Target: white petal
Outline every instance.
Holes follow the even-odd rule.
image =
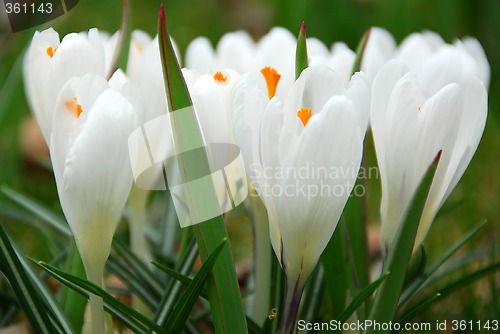
[[[361,66],[361,70],[365,72],[371,80],[373,80],[382,66],[384,64],[393,57],[396,48],[396,44],[394,39],[390,33],[384,29],[372,26],[369,37],[364,53]]]
[[[23,67],[26,92],[28,101],[40,127],[47,144],[50,142],[50,136],[53,110],[47,107],[48,103],[49,73],[50,63],[52,59],[48,53],[49,48],[53,53],[59,46],[59,35],[54,29],[50,28],[41,32],[35,32],[29,49],[25,57]]]
[[[331,55],[328,61],[328,66],[338,73],[341,77],[343,82],[348,83],[351,77],[355,59],[355,54],[344,42],[338,42],[332,45]]]
[[[210,42],[207,38],[203,37],[199,37],[191,41],[188,46],[186,50],[186,67],[189,68],[197,69],[203,72],[207,72],[214,71],[218,70],[215,55],[214,50]]]
[[[465,48],[470,55],[474,58],[477,63],[477,67],[478,71],[477,76],[483,83],[487,88],[489,87],[490,77],[490,72],[491,72],[489,63],[484,50],[478,40],[472,37],[466,37],[459,43],[455,43],[458,45]]]
[[[233,69],[241,73],[244,73],[251,70],[251,64],[253,63],[254,45],[253,41],[249,34],[244,31],[236,31],[224,35],[219,42],[216,49],[219,63],[218,64],[218,70],[228,68]]]

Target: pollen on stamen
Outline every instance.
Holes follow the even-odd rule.
[[[81,105],[79,104],[78,104],[76,96],[71,100],[67,101],[64,102],[66,109],[76,115],[76,117],[79,117],[83,110]]]
[[[266,81],[268,92],[268,96],[270,100],[276,93],[276,89],[281,76],[277,71],[277,70],[271,67],[267,66],[263,68],[260,71],[264,77]]]
[[[52,48],[51,46],[47,48],[46,51],[47,55],[51,58],[52,58],[57,50],[57,48]]]
[[[418,107],[418,112],[422,111],[421,110],[421,106]]]
[[[228,79],[226,75],[225,77],[222,72],[218,71],[213,75],[214,80],[218,83],[226,83]]]
[[[301,108],[297,113],[297,115],[300,119],[305,127],[307,124],[312,115],[312,109],[310,108]]]

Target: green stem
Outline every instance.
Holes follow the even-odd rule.
[[[280,328],[279,333],[282,334],[293,334],[297,325],[297,319],[300,303],[302,296],[304,285],[300,280],[300,276],[295,282],[290,284],[289,278],[286,278],[285,287],[285,294],[284,311],[282,315]]]
[[[149,191],[140,188],[133,184],[129,197],[128,205],[130,214],[130,224],[129,224],[131,248],[138,258],[143,260],[146,264],[148,261],[148,250],[146,236],[147,206]],[[132,307],[136,310],[148,316],[153,315],[144,302],[136,295],[132,295]]]
[[[98,334],[105,333],[105,320],[104,315],[103,302],[102,298],[91,293],[89,295],[89,301],[91,314],[92,334]],[[102,288],[103,286],[104,262],[98,259],[94,258],[89,259],[82,255],[82,256],[87,277],[88,280]]]
[[[251,317],[258,325],[262,325],[270,310],[271,280],[271,275],[272,259],[273,253],[269,237],[269,225],[267,212],[261,200],[253,195],[257,194],[249,194],[249,214],[254,230],[254,261],[255,283],[255,290],[253,303]]]

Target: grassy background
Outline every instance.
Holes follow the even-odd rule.
[[[448,202],[461,204],[438,217],[426,242],[429,257],[433,258],[484,217],[490,221],[480,237],[468,250],[499,242],[500,222],[500,145],[500,79],[500,1],[494,0],[352,0],[186,0],[168,2],[166,7],[171,33],[183,52],[190,40],[204,34],[214,43],[227,31],[246,29],[257,39],[273,26],[281,25],[296,33],[302,21],[307,23],[309,36],[317,37],[328,45],[343,40],[353,49],[367,27],[375,25],[388,29],[399,43],[409,33],[426,29],[439,32],[447,42],[469,35],[476,37],[484,47],[492,69],[487,126],[477,152],[464,176]],[[40,148],[25,145],[26,121],[30,115],[23,92],[21,55],[33,34],[34,29],[12,34],[5,20],[5,14],[2,7],[0,16],[0,185],[6,185],[40,199],[49,206],[60,210],[52,174],[40,165],[34,157]],[[491,293],[500,289],[498,281],[484,281],[464,290],[428,312],[426,318],[431,320],[446,317],[469,319],[494,316],[498,319],[500,306]],[[119,27],[121,1],[80,0],[79,4],[67,14],[39,28],[54,27],[62,36],[70,32],[86,30],[93,27],[113,32]],[[151,34],[156,34],[157,14],[160,1],[131,0],[131,29],[141,29]],[[22,243],[23,249],[28,254],[36,253],[38,259],[50,256],[35,230],[26,232],[25,226],[18,225],[14,217],[4,217],[9,229]],[[378,181],[371,181],[369,191],[370,221],[376,224],[380,197]],[[10,206],[0,193],[0,208]],[[493,289],[487,289],[489,283],[493,284]]]

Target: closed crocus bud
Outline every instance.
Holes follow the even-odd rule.
[[[95,29],[90,29],[88,33],[73,33],[66,35],[60,42],[58,32],[50,28],[41,32],[36,32],[24,60],[24,71],[25,87],[29,103],[41,129],[46,142],[50,145],[50,137],[55,101],[64,84],[72,77],[79,77],[89,73],[105,76],[109,74],[109,70],[111,55],[106,53],[111,53],[116,39],[110,38]]]
[[[339,76],[325,65],[313,65],[303,71],[282,103],[276,97],[268,102],[266,94],[259,86],[254,74],[247,74],[242,77],[233,90],[232,100],[236,141],[243,151],[245,162],[254,186],[265,204],[269,218],[271,244],[286,276],[286,299],[280,331],[284,333],[293,333],[295,326],[298,307],[304,285],[336,228],[340,216],[355,183],[362,155],[363,142],[367,121],[370,95],[368,82],[362,73],[355,74],[347,88]]]
[[[417,71],[411,71],[405,64],[398,60],[392,60],[383,66],[373,83],[371,110],[371,122],[382,184],[381,216],[382,220],[381,241],[382,250],[386,254],[393,240],[404,213],[423,175],[437,155],[442,155],[423,211],[415,243],[415,249],[422,243],[438,211],[456,185],[463,174],[477,148],[484,129],[487,115],[487,91],[483,83],[475,76],[463,76],[459,82],[449,83],[437,90],[430,90],[421,82]],[[453,77],[455,73],[444,73],[448,68],[440,68],[441,73],[435,73],[437,77]]]
[[[50,151],[60,202],[77,244],[89,280],[101,287],[105,262],[109,254],[113,235],[129,193],[132,182],[132,176],[129,162],[127,140],[129,135],[137,125],[137,120],[133,105],[124,94],[111,88],[107,81],[96,74],[88,74],[80,78],[72,78],[62,88],[54,104],[54,114],[50,146]],[[90,300],[91,304],[93,333],[104,333],[104,318],[101,298],[91,294]],[[128,91],[121,84],[122,92]]]

